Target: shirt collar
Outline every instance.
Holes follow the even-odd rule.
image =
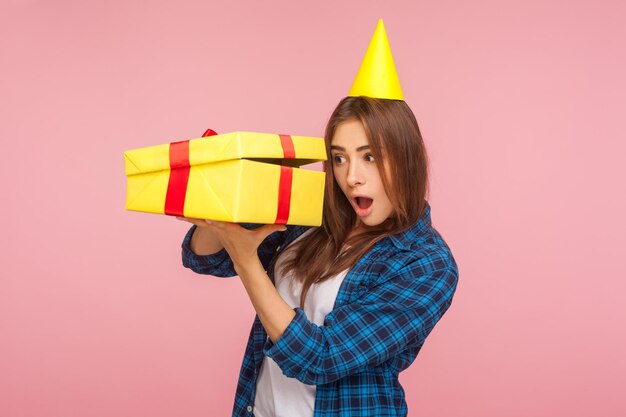
[[[422,216],[419,219],[415,224],[408,229],[400,233],[389,236],[390,239],[397,248],[405,250],[410,248],[418,237],[431,227],[431,209],[429,203],[426,202]]]

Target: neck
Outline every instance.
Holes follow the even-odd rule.
[[[355,224],[349,232],[346,238],[347,239],[348,239],[365,231],[366,225],[364,225],[357,217]]]

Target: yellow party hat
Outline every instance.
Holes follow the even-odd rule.
[[[348,96],[364,96],[387,99],[404,100],[403,95],[391,52],[383,21],[379,19],[377,26],[359,70],[356,76]]]

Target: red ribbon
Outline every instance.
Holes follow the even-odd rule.
[[[291,193],[292,179],[293,171],[291,167],[280,166],[281,169],[279,185],[278,205],[276,221],[273,223],[278,224],[286,224],[289,217]]]
[[[293,170],[291,167],[283,166],[281,164],[281,170],[279,183],[278,206],[275,224],[286,224],[289,218]],[[295,149],[290,135],[286,135],[280,134],[281,145],[283,149],[283,159],[295,159]]]
[[[170,164],[170,173],[165,203],[164,211],[166,215],[183,216],[185,198],[190,169],[189,164],[189,141],[174,142],[170,144],[169,154]]]
[[[166,215],[184,216],[184,206],[190,169],[189,158],[189,140],[174,142],[170,143],[169,155],[170,163],[170,174],[165,202],[165,207],[164,211]],[[293,168],[281,165],[281,170],[279,182],[278,204],[277,213],[275,224],[286,224],[289,218],[292,182],[293,176]],[[283,135],[279,135],[283,152],[283,159],[295,159],[295,149],[290,135]],[[201,137],[206,137],[218,134],[209,128]]]
[[[166,196],[164,211],[166,215],[180,216],[184,216],[184,206],[190,169],[189,158],[189,140],[170,143],[169,153],[170,167],[170,174]],[[209,129],[201,136],[204,137],[216,135],[217,133]]]
[[[292,139],[290,135],[279,134],[280,139],[281,141],[281,145],[283,149],[284,159],[295,159],[295,151]]]

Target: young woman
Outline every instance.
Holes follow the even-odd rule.
[[[405,101],[348,96],[341,101],[328,122],[325,139],[328,157],[323,222],[320,228],[266,225],[252,231],[235,224],[184,218],[194,224],[183,241],[183,264],[198,273],[219,276],[239,276],[257,313],[246,349],[235,399],[233,416],[406,416],[407,408],[404,393],[397,376],[413,362],[428,335],[450,305],[457,285],[458,270],[450,249],[431,224],[430,207],[427,201],[427,156],[415,117]]]

